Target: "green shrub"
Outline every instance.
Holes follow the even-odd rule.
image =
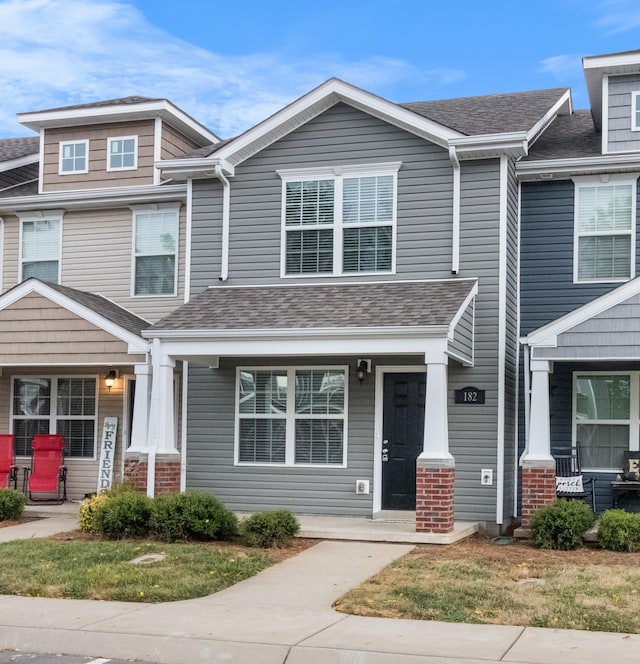
[[[17,520],[21,518],[24,510],[25,502],[25,498],[23,494],[13,489],[3,488],[0,491],[0,521],[9,520]]]
[[[96,522],[96,510],[110,498],[106,491],[88,498],[84,499],[80,504],[79,511],[79,525],[82,532],[95,534],[99,532]]]
[[[111,495],[107,494],[107,499],[95,506],[94,521],[97,532],[111,539],[144,537],[148,535],[152,501],[145,495],[129,491],[125,491]]]
[[[636,513],[629,513],[619,509],[605,511],[601,516],[598,526],[598,542],[602,548],[615,551],[634,552],[640,551],[640,514]]]
[[[235,514],[226,509],[222,503],[213,496],[204,492],[191,491],[180,494],[173,493],[161,494],[155,497],[152,503],[152,510],[150,522],[150,528],[153,535],[166,542],[171,542],[179,540],[205,540],[224,539],[236,534],[238,529],[237,519]]]
[[[284,546],[299,532],[300,525],[296,517],[288,510],[273,510],[255,513],[243,521],[241,525],[241,532],[250,546],[257,547]]]
[[[594,514],[588,505],[579,500],[558,499],[552,503],[537,510],[533,516],[531,530],[531,539],[534,546],[547,549],[572,550],[582,545],[584,535],[592,526],[595,520]]]

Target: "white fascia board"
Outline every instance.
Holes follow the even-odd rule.
[[[205,178],[211,178],[215,177],[215,170],[216,166],[220,166],[227,177],[235,175],[235,167],[226,160],[218,158],[217,153],[211,157],[190,159],[190,158],[166,160],[161,160],[154,163],[154,166],[164,174],[176,178],[192,179]]]
[[[602,69],[612,73],[616,73],[631,67],[640,68],[640,50],[632,50],[632,51],[594,56],[587,56],[582,58],[583,70]]]
[[[478,282],[476,279],[469,293],[465,299],[452,319],[449,328],[448,338],[453,339],[453,333],[455,328],[469,305],[478,294]]]
[[[0,162],[0,172],[4,172],[10,170],[37,163],[39,160],[39,153],[32,154],[2,162]]]
[[[563,109],[566,105],[566,113],[569,114],[572,112],[572,101],[571,90],[567,89],[561,97],[527,133],[527,139],[530,146],[535,140]]]
[[[0,311],[13,304],[32,293],[36,293],[110,334],[128,344],[129,352],[139,353],[147,353],[150,349],[150,344],[142,338],[127,330],[101,315],[47,285],[35,279],[28,279],[0,296]]]
[[[567,314],[529,333],[522,341],[531,347],[557,347],[557,336],[640,293],[640,277],[637,277]]]
[[[121,204],[127,206],[133,203],[156,202],[171,200],[186,200],[187,189],[185,184],[155,186],[151,185],[132,187],[125,187],[63,191],[19,197],[0,199],[0,209],[15,212],[24,210],[45,209],[62,206],[66,209],[107,207],[117,204]]]
[[[520,180],[530,179],[545,174],[569,176],[569,175],[609,173],[638,171],[638,152],[634,153],[593,157],[541,160],[522,162],[516,163],[516,172]]]
[[[20,123],[36,131],[43,127],[60,127],[142,119],[151,119],[157,117],[163,117],[170,124],[180,129],[189,136],[203,139],[212,143],[218,143],[220,138],[168,100],[163,99],[146,102],[108,106],[100,106],[20,113],[16,116]]]
[[[528,137],[527,132],[512,132],[508,133],[489,134],[454,138],[449,141],[449,145],[455,148],[458,159],[490,157],[505,155],[515,158],[526,156],[528,152]]]

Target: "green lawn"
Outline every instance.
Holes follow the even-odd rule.
[[[31,539],[0,544],[0,594],[44,597],[145,602],[163,602],[188,599],[207,595],[223,589],[255,574],[274,563],[275,559],[267,553],[233,546],[200,543],[180,544],[164,544],[159,542],[103,541],[62,541]],[[158,562],[134,565],[128,561],[146,554],[165,554],[167,558]]]

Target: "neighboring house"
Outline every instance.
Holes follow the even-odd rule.
[[[580,445],[583,469],[598,478],[598,509],[611,507],[611,482],[623,469],[623,454],[640,448],[640,282],[638,266],[638,178],[640,174],[640,51],[584,58],[583,64],[592,109],[559,117],[516,166],[521,186],[521,328],[525,352],[525,389],[532,392],[530,406],[524,414],[523,439],[523,514],[525,526],[535,506],[554,497],[553,448],[566,444]]]
[[[333,78],[242,135],[185,158],[163,161],[163,175],[187,182],[191,193],[191,301],[143,332],[163,366],[182,360],[188,363],[183,449],[186,457],[186,487],[211,491],[234,510],[286,507],[301,513],[366,516],[415,512],[418,531],[450,532],[454,519],[480,521],[493,531],[511,525],[517,497],[516,400],[518,341],[518,185],[515,164],[556,117],[572,111],[568,88],[397,105]],[[168,370],[154,379],[154,392],[171,408],[172,374]],[[161,448],[172,446],[169,430]]]
[[[214,135],[167,100],[132,97],[110,101],[22,114],[19,122],[39,133],[38,137],[0,140],[0,273],[2,294],[0,298],[0,430],[14,433],[19,465],[25,465],[34,433],[62,433],[66,442],[69,497],[78,498],[98,487],[98,448],[105,416],[118,416],[115,475],[123,476],[123,449],[130,445],[131,452],[148,448],[149,380],[151,369],[149,342],[141,337],[142,330],[184,302],[187,278],[187,185],[162,179],[155,163],[218,141]],[[104,378],[110,371],[117,375],[113,387],[107,387]]]

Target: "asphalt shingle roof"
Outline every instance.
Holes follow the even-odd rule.
[[[0,139],[0,162],[4,162],[39,153],[39,136],[25,137]]]
[[[595,130],[590,110],[577,110],[573,114],[558,116],[555,120],[530,148],[529,153],[522,161],[529,161],[570,158],[595,157],[602,155],[601,134]]]
[[[223,286],[209,288],[149,328],[149,331],[183,330],[187,332],[205,330],[274,329],[309,329],[426,326],[441,326],[449,324],[474,286],[473,280],[442,280],[444,281],[355,284],[320,284],[297,286],[229,287]]]
[[[111,301],[99,295],[52,283],[47,283],[48,286],[93,311],[108,319],[122,328],[141,337],[141,331],[149,327],[150,323]]]
[[[43,113],[54,112],[64,110],[70,110],[96,108],[123,105],[128,105],[148,102],[163,101],[163,98],[152,98],[140,96],[130,96],[126,97],[81,104],[39,110],[37,111],[33,111],[33,113]]]

